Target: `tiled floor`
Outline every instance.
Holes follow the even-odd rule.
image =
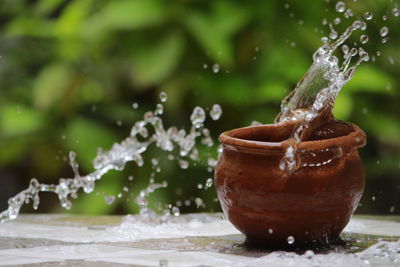
[[[281,252],[247,248],[244,244],[244,237],[228,222],[222,218],[221,214],[195,214],[179,216],[163,221],[153,218],[146,218],[134,216],[97,216],[41,215],[23,215],[16,221],[0,225],[0,266],[20,265],[39,266],[187,266],[312,266],[400,266],[400,217],[363,217],[353,218],[341,237],[347,242],[346,246],[326,248],[312,251]]]

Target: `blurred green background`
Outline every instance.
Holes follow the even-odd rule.
[[[72,172],[67,161],[68,151],[77,151],[81,174],[92,171],[92,161],[99,146],[105,149],[129,135],[131,126],[149,110],[154,110],[160,91],[168,92],[164,121],[165,126],[190,127],[190,115],[193,108],[198,105],[208,109],[217,102],[223,107],[223,117],[216,123],[208,119],[206,124],[215,139],[220,132],[237,127],[247,126],[253,121],[271,123],[278,112],[280,100],[289,93],[311,64],[313,52],[322,44],[321,38],[329,33],[329,28],[322,25],[323,19],[341,18],[342,22],[334,27],[340,33],[354,20],[334,11],[335,1],[302,1],[164,0],[1,0],[0,8],[0,208],[5,210],[8,198],[27,187],[30,178],[35,177],[46,183],[56,183],[60,177],[72,177]],[[366,190],[357,213],[400,214],[400,129],[399,50],[400,18],[391,14],[396,1],[346,1],[356,17],[370,10],[375,18],[369,22],[367,33],[370,39],[364,46],[374,60],[360,67],[352,80],[341,92],[334,110],[337,118],[358,124],[368,134],[368,144],[361,152],[365,163],[367,178]],[[198,188],[213,174],[207,171],[206,163],[194,164],[187,170],[181,170],[177,163],[164,160],[167,156],[151,148],[145,155],[146,165],[141,168],[129,163],[125,171],[108,173],[96,186],[96,193],[87,195],[82,192],[70,212],[92,214],[121,213],[138,213],[138,207],[134,201],[139,191],[146,187],[152,171],[150,161],[153,157],[161,158],[162,172],[156,175],[155,181],[168,181],[168,188],[158,190],[149,196],[152,208],[160,209],[169,204],[181,206],[181,212],[220,211],[214,188]],[[61,212],[57,198],[50,194],[41,194],[42,202],[38,212]],[[389,42],[382,44],[378,30],[383,26],[389,26]],[[202,150],[202,157],[215,156],[216,145],[210,150]],[[111,205],[104,203],[105,195],[117,197]],[[206,204],[198,208],[194,200],[199,196]],[[360,31],[350,41],[359,43]],[[131,107],[136,101],[139,105],[138,110]],[[31,207],[24,207],[23,212],[31,212]],[[219,72],[214,73],[213,67],[220,66]],[[127,178],[134,175],[133,182]]]

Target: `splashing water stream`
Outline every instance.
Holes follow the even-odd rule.
[[[289,145],[279,167],[284,174],[289,174],[301,166],[301,162],[296,154],[298,144],[303,141],[306,140],[324,124],[333,120],[333,109],[336,98],[339,92],[343,87],[352,77],[357,67],[363,62],[369,60],[369,55],[362,47],[350,49],[347,45],[343,44],[351,35],[356,30],[366,30],[366,23],[357,19],[344,33],[337,38],[331,36],[331,39],[336,39],[334,42],[325,44],[316,51],[313,56],[313,63],[306,74],[299,82],[295,88],[281,103],[281,111],[276,118],[276,123],[284,123],[290,121],[296,121],[298,122],[291,136],[287,141]],[[344,59],[340,66],[339,60],[334,54],[341,45],[344,56]],[[357,61],[351,66],[351,59],[358,55],[359,56]],[[337,7],[341,10],[342,7],[339,1]]]
[[[79,166],[76,160],[76,153],[72,151],[69,154],[69,162],[74,174],[73,178],[61,178],[58,184],[46,184],[40,183],[34,178],[29,182],[29,187],[8,200],[9,208],[0,213],[0,224],[11,220],[16,219],[22,206],[32,201],[34,210],[38,208],[40,201],[39,192],[52,192],[57,194],[62,207],[70,209],[72,204],[70,198],[77,198],[78,191],[82,188],[85,193],[90,193],[94,191],[96,181],[101,179],[109,170],[123,170],[127,162],[134,161],[138,166],[142,166],[144,163],[142,155],[152,143],[164,151],[172,151],[178,148],[180,157],[178,160],[182,168],[187,168],[189,163],[183,158],[189,158],[193,160],[199,160],[198,153],[196,146],[197,139],[203,136],[202,143],[212,147],[213,142],[208,129],[204,128],[204,123],[206,119],[206,114],[203,108],[199,107],[195,107],[190,118],[192,126],[188,134],[185,129],[179,129],[173,126],[167,129],[164,128],[162,120],[159,115],[163,114],[163,105],[158,103],[155,112],[149,111],[144,114],[144,119],[135,123],[131,129],[130,135],[121,142],[114,144],[110,150],[106,151],[99,149],[93,163],[95,171],[86,175],[79,174]],[[162,187],[166,187],[166,183],[160,184],[155,184],[151,182],[150,186],[139,194],[137,201],[143,213],[148,212],[146,196],[155,190]],[[219,119],[222,113],[222,108],[218,105],[214,105],[210,113],[213,120]],[[160,97],[161,102],[167,101],[167,95],[161,92]],[[150,129],[155,132],[150,135],[148,130]]]

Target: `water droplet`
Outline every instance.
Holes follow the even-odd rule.
[[[189,166],[189,162],[184,160],[179,160],[178,163],[179,161],[179,165],[181,169],[187,169]]]
[[[203,187],[204,186],[200,183],[198,184],[197,185],[197,189],[202,189]]]
[[[344,15],[345,18],[353,17],[354,15],[352,10],[351,9],[347,9]]]
[[[115,196],[113,195],[109,195],[111,196],[105,196],[105,202],[107,205],[111,205],[115,200]]]
[[[221,117],[222,113],[222,109],[220,105],[218,104],[214,104],[211,109],[209,115],[210,113],[210,116],[214,121],[219,119]]]
[[[339,1],[337,2],[335,7],[336,11],[341,13],[345,11],[346,7],[345,3],[341,1]]]
[[[250,125],[252,126],[261,125],[262,125],[262,123],[257,121],[252,121]]]
[[[369,39],[367,35],[361,35],[360,38],[361,43],[365,44],[366,43],[367,43]]]
[[[353,56],[357,55],[358,51],[357,49],[353,47],[352,49],[351,47],[350,54],[352,56]]]
[[[212,167],[216,167],[217,163],[217,162],[218,161],[213,158],[208,158],[207,162],[208,166]]]
[[[273,234],[274,230],[273,232],[273,229],[269,228],[268,231],[269,234]]]
[[[129,176],[128,179],[129,181],[133,181],[134,177],[133,175]]]
[[[204,188],[210,188],[213,184],[213,179],[212,178],[208,178],[206,181],[206,185],[205,183],[206,187]]]
[[[164,109],[163,105],[159,103],[159,104],[156,105],[156,108],[154,113],[156,114],[154,115],[162,115],[164,111]]]
[[[220,65],[216,63],[216,65],[215,63],[212,67],[213,72],[215,73],[219,73],[220,69]]]
[[[381,28],[380,31],[380,35],[381,37],[385,37],[389,32],[389,31],[388,27],[385,26]]]
[[[376,54],[377,56],[381,56],[381,52],[379,51],[377,51]]]
[[[396,17],[398,17],[400,14],[400,10],[397,8],[393,8],[392,10],[392,14]]]
[[[389,210],[390,213],[393,213],[395,211],[395,207],[393,206],[391,206]]]
[[[207,64],[203,64],[203,69],[207,69],[208,67],[208,65]]]
[[[387,16],[385,15],[382,16],[383,21],[386,21],[387,20]]]
[[[338,17],[334,19],[333,23],[336,25],[340,24],[341,23],[341,19]]]
[[[386,37],[384,38],[382,38],[381,42],[384,43],[386,43],[388,40]]]
[[[349,46],[348,46],[344,44],[345,45],[341,45],[343,46],[341,47],[344,54],[345,55],[349,54],[350,49]]]
[[[333,40],[334,40],[338,37],[338,33],[335,31],[331,31],[329,35],[329,37]]]
[[[376,197],[374,196],[371,197],[372,201],[376,201]]]
[[[180,214],[180,209],[179,208],[174,206],[173,208],[172,206],[172,210],[171,210],[173,215],[175,216],[179,216]]]
[[[197,197],[196,199],[195,197],[195,203],[197,208],[198,208],[203,205],[203,200],[202,199]]]
[[[365,12],[363,16],[366,20],[371,20],[373,18],[373,14],[370,12]]]
[[[139,107],[138,102],[137,104],[136,102],[132,104],[132,108],[135,109],[137,109]]]
[[[157,158],[152,158],[151,161],[153,167],[157,166],[159,163],[159,159]]]
[[[193,126],[195,126],[195,128],[200,128],[202,127],[204,122],[206,118],[206,114],[203,108],[196,106],[198,107],[195,107],[191,115],[190,119],[192,123]]]
[[[292,236],[288,236],[287,241],[288,245],[289,243],[290,245],[295,243],[295,238]]]
[[[161,92],[159,96],[160,97],[160,101],[162,102],[166,102],[168,100],[168,96],[167,93],[163,92]]]
[[[315,253],[311,250],[307,250],[304,254],[304,256],[308,259],[310,259],[314,257],[315,255]]]
[[[287,3],[284,4],[285,9],[289,9],[290,5]]]
[[[363,21],[357,20],[355,22],[354,20],[353,26],[355,29],[359,29],[364,30],[367,28],[367,24]]]

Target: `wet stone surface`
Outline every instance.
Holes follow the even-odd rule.
[[[395,216],[387,217],[361,216],[353,218],[342,235],[343,243],[326,247],[314,247],[285,251],[276,251],[260,248],[251,248],[246,244],[244,236],[219,214],[190,214],[163,220],[137,216],[82,216],[60,215],[24,215],[15,221],[0,225],[0,266],[26,265],[33,266],[200,266],[265,266],[269,264],[276,266],[314,266],[332,266],[336,264],[342,266],[400,266],[400,218]]]

